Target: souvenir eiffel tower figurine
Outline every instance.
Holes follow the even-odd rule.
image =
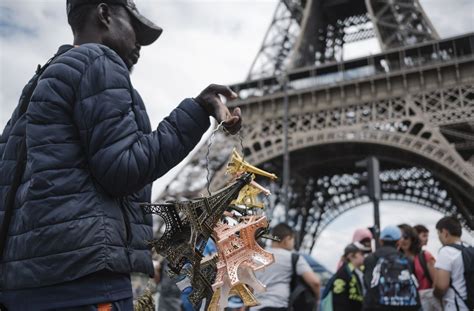
[[[227,304],[229,296],[239,296],[244,304],[245,307],[251,307],[259,305],[259,302],[253,294],[245,284],[238,284],[230,289],[230,291],[226,288],[224,288],[225,284],[222,288],[217,288],[214,292],[209,307],[205,310],[210,311],[220,311],[224,310]],[[222,291],[225,294],[221,294]]]
[[[230,203],[233,205],[242,205],[248,208],[257,208],[264,209],[264,204],[257,199],[257,195],[261,193],[265,194],[267,197],[271,194],[269,190],[263,187],[254,181],[253,181],[248,185],[244,186],[244,187],[239,193],[238,198]]]
[[[206,299],[206,304],[204,310],[208,310],[208,308],[212,298],[214,292],[212,286],[215,280],[217,272],[217,254],[212,257],[204,258],[200,265],[199,271],[196,271],[196,269],[184,268],[186,274],[191,280],[191,284],[192,290],[188,298],[195,310],[199,310],[199,305],[203,299]]]
[[[231,175],[237,177],[245,173],[250,173],[261,176],[269,178],[272,180],[276,180],[278,178],[275,174],[267,172],[252,165],[245,161],[241,155],[237,152],[235,147],[232,152],[231,160],[229,162],[227,166],[226,173]]]
[[[227,166],[226,173],[231,175],[236,178],[245,173],[252,173],[252,181],[241,190],[238,197],[230,204],[235,205],[242,205],[248,208],[259,208],[263,209],[264,207],[263,203],[258,201],[257,196],[258,194],[262,193],[267,196],[271,194],[270,191],[254,181],[255,175],[258,175],[269,178],[272,180],[278,179],[275,174],[269,173],[252,165],[245,161],[241,155],[234,148],[232,152],[231,158]]]
[[[258,303],[246,286],[238,286],[241,285],[248,285],[258,292],[264,291],[265,287],[255,278],[254,271],[261,269],[273,263],[274,259],[273,255],[259,246],[255,239],[256,235],[263,229],[268,228],[268,223],[265,216],[246,216],[240,218],[242,222],[234,226],[230,226],[221,222],[216,227],[213,235],[217,245],[219,258],[217,265],[217,273],[216,280],[213,286],[215,291],[210,310],[222,310],[227,304],[228,295],[233,291],[241,297],[247,306],[254,305]]]
[[[233,183],[210,196],[187,201],[177,201],[159,204],[141,204],[145,213],[151,213],[159,215],[165,222],[165,231],[162,237],[151,241],[150,243],[158,253],[168,258],[170,270],[177,274],[179,274],[186,263],[190,263],[195,273],[199,271],[199,267],[203,254],[205,246],[215,226],[222,216],[230,203],[235,199],[242,188],[246,185],[251,182],[251,174],[243,174]]]

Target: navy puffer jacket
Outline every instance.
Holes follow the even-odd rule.
[[[3,259],[0,265],[0,289],[18,289],[40,287],[70,281],[103,269],[120,273],[141,272],[153,275],[151,254],[145,242],[152,238],[152,218],[143,214],[137,204],[151,200],[151,183],[177,164],[193,149],[210,125],[208,115],[193,99],[186,99],[161,122],[156,131],[151,131],[150,123],[142,100],[131,84],[128,69],[118,55],[107,47],[96,44],[87,44],[69,50],[57,58],[43,73],[34,92],[26,114],[18,119],[18,107],[0,137],[0,225],[4,217],[6,195],[13,178],[19,142],[26,132],[27,162],[21,185],[17,191],[14,211]]]

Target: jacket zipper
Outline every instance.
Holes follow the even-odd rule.
[[[126,201],[125,203],[126,198],[123,197],[118,200],[120,200],[120,204],[119,205],[121,210],[122,218],[123,218],[126,235],[126,246],[128,249],[131,242],[131,230],[130,221],[128,215],[126,211]]]

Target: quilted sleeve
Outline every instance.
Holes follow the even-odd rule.
[[[184,100],[170,115],[161,122],[156,130],[150,133],[145,133],[140,130],[137,122],[132,97],[133,89],[130,82],[128,70],[120,60],[109,55],[103,55],[95,60],[82,77],[79,90],[79,97],[76,102],[74,116],[86,154],[91,173],[98,183],[110,194],[114,196],[123,196],[134,193],[164,174],[184,159],[199,141],[209,126],[209,117],[205,111],[191,99]]]

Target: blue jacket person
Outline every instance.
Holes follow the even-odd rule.
[[[74,35],[73,45],[62,46],[47,67],[36,75],[24,89],[18,106],[13,113],[0,138],[0,224],[5,224],[8,193],[12,187],[19,156],[19,146],[24,142],[25,166],[16,190],[0,265],[0,302],[11,310],[36,310],[90,306],[108,303],[116,310],[129,310],[133,301],[129,273],[135,272],[154,274],[150,250],[144,242],[152,238],[152,219],[141,212],[138,202],[149,202],[151,198],[151,183],[180,162],[194,148],[210,125],[209,116],[223,123],[229,132],[236,133],[241,127],[240,109],[229,111],[220,99],[219,94],[231,99],[237,96],[228,87],[212,84],[194,99],[185,99],[153,131],[142,98],[130,82],[130,71],[139,59],[141,47],[153,43],[163,31],[139,13],[132,0],[67,0],[68,20]]]

